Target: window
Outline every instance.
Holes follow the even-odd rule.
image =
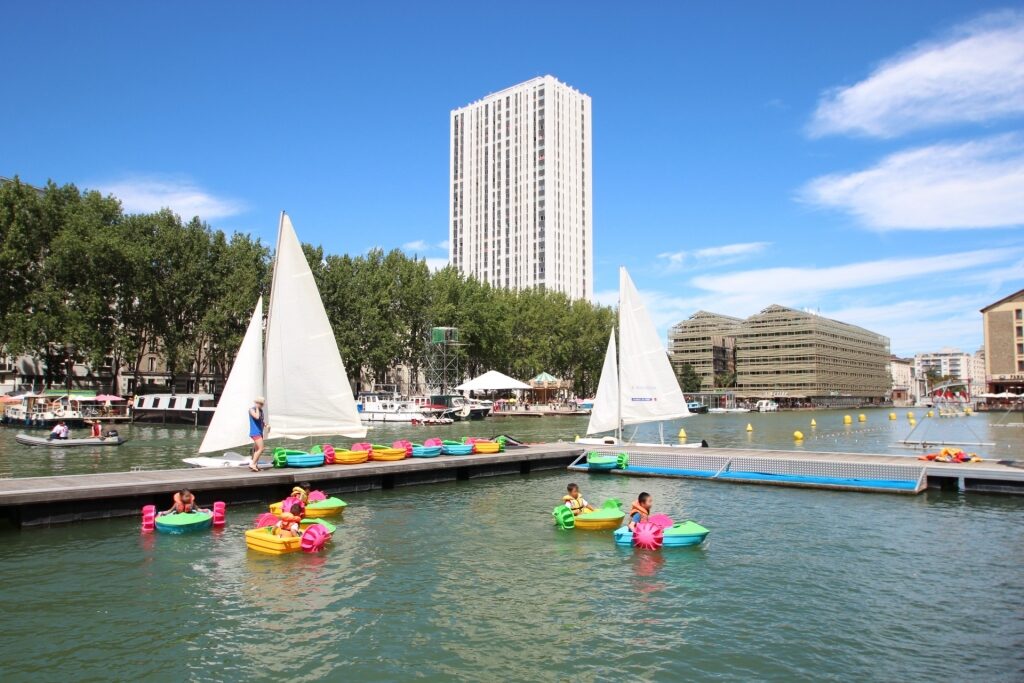
[[[193,398],[187,398],[185,404],[185,409],[190,410],[193,408],[194,400]]]
[[[1016,309],[1015,312],[1015,320],[1020,321],[1024,320],[1024,309]]]
[[[155,370],[155,358],[151,357],[149,359],[149,372],[154,372]]]
[[[1016,334],[1017,338],[1024,337],[1024,326],[1017,326],[1016,329]]]
[[[159,397],[155,397],[152,402],[152,408],[158,408],[160,405],[160,399]]]
[[[175,408],[177,400],[176,398],[170,398],[168,402],[168,404],[167,408],[170,410]]]

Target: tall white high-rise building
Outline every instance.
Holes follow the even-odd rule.
[[[565,293],[572,298],[593,298],[591,98],[548,75],[521,83],[450,112],[450,261],[461,272],[498,287],[518,289],[537,287]]]

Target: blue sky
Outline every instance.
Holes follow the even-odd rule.
[[[616,266],[627,265],[662,329],[702,308],[743,317],[773,303],[810,308],[891,336],[893,352],[904,354],[951,345],[973,350],[981,343],[980,307],[1024,286],[1024,16],[1018,4],[931,2],[566,3],[371,3],[356,7],[336,3],[18,3],[5,8],[5,67],[0,123],[0,174],[42,184],[47,178],[116,193],[130,210],[152,210],[164,204],[224,229],[251,232],[272,243],[278,210],[289,210],[301,238],[339,253],[400,246],[440,264],[446,258],[448,111],[530,77],[550,73],[593,97],[596,292],[600,301],[615,301]]]

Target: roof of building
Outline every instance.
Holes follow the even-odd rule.
[[[1001,299],[981,309],[980,312],[985,313],[999,305],[1013,301],[1024,301],[1024,289],[1022,289]]]

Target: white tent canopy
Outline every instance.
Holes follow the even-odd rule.
[[[497,371],[492,370],[485,373],[456,387],[456,391],[485,391],[508,390],[526,390],[531,389],[530,385],[517,380]]]

